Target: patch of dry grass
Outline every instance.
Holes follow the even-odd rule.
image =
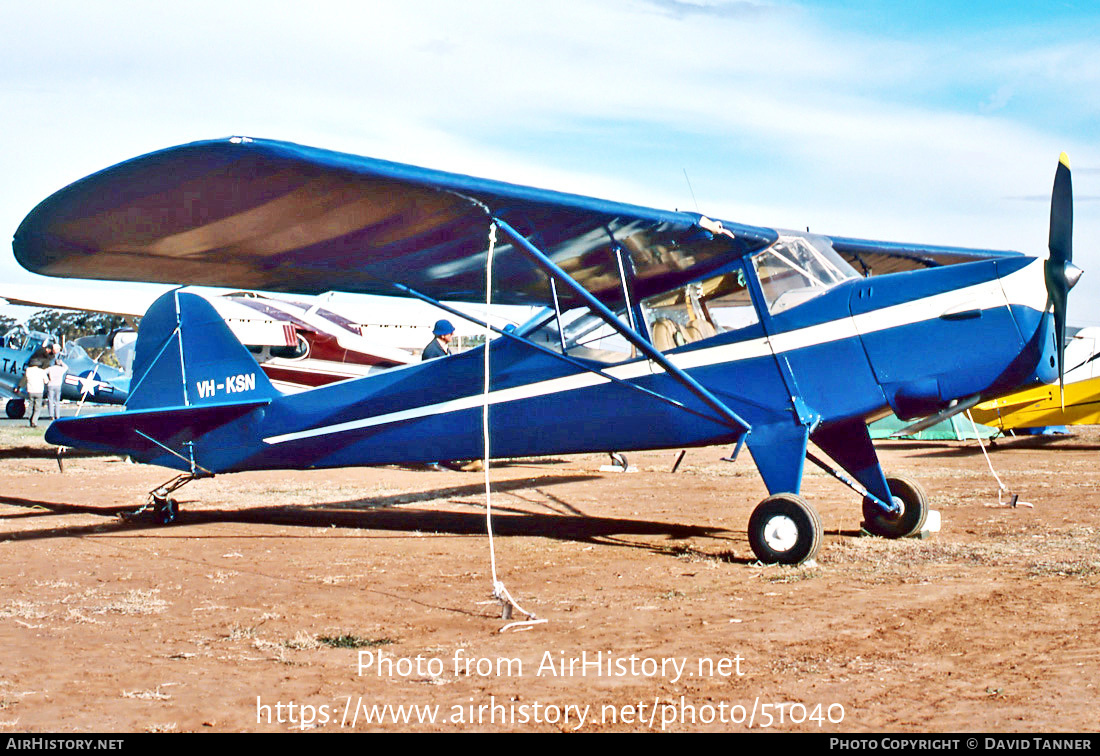
[[[1083,577],[1100,575],[1100,532],[1091,527],[1076,527],[1039,533],[995,528],[984,541],[964,543],[937,537],[927,540],[866,538],[846,539],[829,543],[817,557],[821,566],[842,568],[845,572],[874,579],[928,577],[926,567],[951,565],[966,566],[980,565],[1016,570],[1030,577]]]
[[[394,639],[386,638],[378,638],[374,639],[366,638],[350,634],[342,634],[338,636],[318,636],[316,640],[321,644],[335,648],[365,648],[383,646],[395,643]]]
[[[909,539],[853,538],[828,544],[818,556],[818,562],[823,565],[872,564],[877,567],[913,567],[924,564],[995,564],[1005,556],[1005,548],[998,544],[964,544],[936,538],[928,540]]]
[[[255,626],[247,627],[234,623],[230,628],[226,638],[228,641],[252,640],[258,637]]]
[[[155,690],[143,690],[123,691],[122,697],[141,700],[145,700],[166,701],[171,699],[171,696],[161,691],[161,686],[157,686]]]
[[[36,604],[31,602],[20,600],[10,600],[7,606],[0,608],[0,618],[15,618],[27,620],[36,619],[42,619],[48,616],[49,613],[42,608],[40,604]]]
[[[1100,561],[1085,559],[1077,560],[1043,561],[1031,565],[1028,573],[1030,577],[1044,577],[1048,576],[1067,577],[1084,577],[1100,575]]]
[[[314,650],[320,648],[322,645],[317,637],[304,631],[300,631],[291,639],[284,641],[283,645],[287,648],[295,650]]]
[[[791,583],[815,579],[823,573],[816,565],[812,566],[801,565],[791,566],[772,565],[765,567],[765,571],[761,576],[766,582],[780,584]]]
[[[178,732],[178,723],[164,723],[162,724],[153,724],[146,727],[144,732],[155,733],[163,733]]]
[[[77,616],[81,616],[85,613],[96,614],[116,614],[139,616],[162,613],[168,606],[166,601],[158,597],[159,589],[131,589],[121,594],[113,594],[107,589],[91,588],[77,594],[71,594],[61,599],[60,603],[67,607],[71,615],[75,610]]]
[[[665,548],[665,552],[679,559],[692,563],[703,563],[709,566],[714,567],[724,563],[734,563],[736,559],[734,551],[728,550],[712,553],[699,550],[690,546],[678,545]]]

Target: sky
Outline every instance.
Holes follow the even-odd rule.
[[[1076,263],[1086,271],[1068,304],[1071,325],[1100,325],[1100,6],[1090,2],[951,2],[688,0],[496,0],[308,3],[192,0],[177,4],[119,1],[30,3],[0,0],[0,224],[9,238],[35,204],[74,180],[128,158],[180,143],[236,135],[277,139],[434,168],[660,208],[690,210],[731,221],[863,238],[1046,253],[1051,184],[1060,151],[1068,152],[1074,170]],[[52,282],[22,270],[6,243],[0,251],[0,282]]]

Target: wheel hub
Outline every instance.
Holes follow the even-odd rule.
[[[768,520],[764,528],[764,540],[770,548],[778,552],[785,552],[794,547],[798,540],[798,527],[793,519],[785,515],[776,515]]]

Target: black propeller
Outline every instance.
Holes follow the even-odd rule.
[[[1072,263],[1072,236],[1073,216],[1071,174],[1067,155],[1062,152],[1057,168],[1052,195],[1049,243],[1049,257],[1045,263],[1045,279],[1049,301],[1053,306],[1060,389],[1064,409],[1064,357],[1067,303],[1069,290],[1076,284],[1083,271]]]

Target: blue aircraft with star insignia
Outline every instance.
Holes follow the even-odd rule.
[[[26,413],[26,399],[21,390],[26,367],[35,360],[45,368],[58,356],[67,368],[62,385],[62,399],[73,401],[120,405],[125,404],[129,386],[129,374],[125,371],[92,359],[80,345],[70,341],[55,355],[46,353],[44,347],[49,344],[61,344],[56,337],[17,324],[0,337],[0,397],[5,398],[5,414],[12,419],[23,418]]]
[[[1061,377],[1067,294],[1081,272],[1071,263],[1072,205],[1068,159],[1058,162],[1052,203],[1049,256],[867,241],[758,227],[481,179],[273,141],[238,137],[188,144],[133,159],[83,179],[43,201],[22,223],[13,242],[17,259],[31,271],[55,276],[212,285],[305,293],[339,290],[447,301],[534,305],[542,309],[519,329],[502,331],[485,347],[287,396],[275,390],[207,302],[191,294],[170,291],[153,304],[141,323],[126,412],[54,422],[46,437],[51,443],[107,451],[182,471],[151,495],[165,522],[177,516],[171,490],[196,477],[250,470],[319,468],[477,458],[485,453],[486,434],[494,457],[724,445],[747,446],[770,494],[749,517],[748,540],[762,562],[795,564],[814,557],[822,541],[822,520],[799,492],[807,458],[855,490],[867,530],[894,539],[920,531],[929,507],[919,483],[883,472],[865,424],[890,409],[904,418],[959,411],[989,397]]]

